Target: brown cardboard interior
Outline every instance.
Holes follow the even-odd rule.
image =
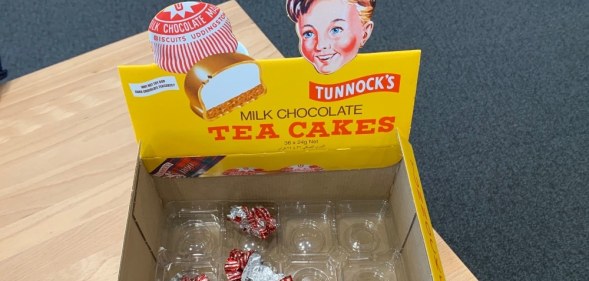
[[[419,227],[418,218],[416,214],[415,204],[409,186],[409,179],[407,175],[407,167],[403,160],[399,165],[399,167],[391,195],[390,200],[392,206],[394,206],[395,220],[399,237],[406,237],[404,240],[402,255],[406,274],[408,280],[432,280],[432,274],[429,267],[424,267],[423,264],[427,259],[427,254],[425,248],[423,236]]]
[[[238,176],[180,179],[155,178],[148,174],[139,160],[130,210],[130,215],[125,238],[119,281],[153,280],[155,273],[155,258],[160,242],[162,224],[164,219],[163,210],[166,203],[172,201],[199,200],[241,200],[246,201],[289,200],[365,200],[369,199],[384,200],[391,202],[394,224],[402,249],[401,254],[404,265],[406,280],[433,280],[428,261],[423,238],[417,219],[414,202],[404,161],[387,168],[309,173],[290,173],[256,176]]]

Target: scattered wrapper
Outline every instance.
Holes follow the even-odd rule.
[[[200,274],[200,275],[192,277],[191,277],[187,275],[182,276],[182,278],[178,281],[209,281],[208,277],[204,274]]]
[[[274,272],[271,267],[263,264],[261,255],[252,251],[243,251],[235,249],[230,252],[230,254],[225,264],[225,271],[228,281],[235,281],[239,280],[244,281],[293,281],[292,276],[284,276],[284,274]]]
[[[263,239],[267,238],[276,231],[276,220],[270,213],[267,208],[260,206],[252,207],[251,209],[245,206],[231,206],[230,212],[226,217],[237,225],[245,232],[256,237]]]

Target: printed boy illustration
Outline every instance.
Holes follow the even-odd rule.
[[[286,7],[289,18],[294,22],[299,41],[299,51],[315,68],[320,74],[329,74],[336,71],[356,57],[360,48],[364,45],[371,35],[374,25],[371,20],[376,0],[286,0]]]

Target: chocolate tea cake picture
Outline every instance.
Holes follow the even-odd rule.
[[[229,19],[221,9],[214,5],[202,2],[187,1],[174,4],[163,9],[154,17],[149,27],[150,38],[156,64],[161,68],[169,72],[181,74],[186,74],[185,83],[185,89],[192,111],[205,120],[212,120],[228,113],[234,109],[254,100],[266,91],[261,81],[260,74],[260,68],[253,58],[246,55],[247,51],[237,40],[233,34]]]
[[[185,83],[185,91],[190,101],[190,106],[193,112],[204,119],[210,120],[215,119],[230,112],[234,109],[254,100],[266,92],[266,90],[260,78],[260,68],[253,58],[239,53],[228,53],[210,56],[196,63],[187,75]]]

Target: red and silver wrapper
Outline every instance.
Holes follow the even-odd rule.
[[[200,275],[193,277],[192,277],[185,275],[179,280],[181,281],[209,281],[208,277],[204,274],[200,274]]]
[[[267,208],[259,206],[250,208],[246,206],[232,206],[230,212],[227,216],[228,219],[236,224],[245,232],[256,237],[263,239],[267,238],[276,231],[276,219],[272,217]]]
[[[235,249],[230,252],[225,265],[225,272],[228,280],[233,281],[239,280],[244,281],[291,281],[293,280],[291,276],[284,276],[284,274],[276,273],[268,266],[263,264],[261,255],[252,251],[242,251]]]
[[[150,173],[157,177],[176,178],[198,177],[207,171],[224,158],[223,156],[211,156],[209,157],[196,157],[174,158],[169,158],[167,159]]]
[[[272,281],[286,281],[284,274],[279,273],[275,273],[269,266],[263,265],[261,255],[257,253],[253,253],[250,257],[246,266],[243,271],[241,280]]]
[[[320,167],[316,165],[304,165],[300,164],[302,165],[295,165],[291,166],[281,169],[282,172],[296,173],[299,172],[316,172],[323,171],[323,168]]]
[[[200,2],[181,2],[165,8],[154,17],[149,26],[149,34],[156,64],[164,70],[175,73],[187,73],[197,61],[215,54],[235,52],[238,44],[234,35],[228,18],[216,5]]]
[[[258,175],[265,174],[265,171],[262,169],[250,167],[245,167],[241,168],[236,168],[227,170],[223,172],[223,175]]]
[[[246,266],[250,256],[254,251],[243,251],[235,249],[230,252],[229,257],[228,257],[224,266],[224,270],[226,274],[228,280],[233,281],[237,280],[241,280],[243,270]]]

